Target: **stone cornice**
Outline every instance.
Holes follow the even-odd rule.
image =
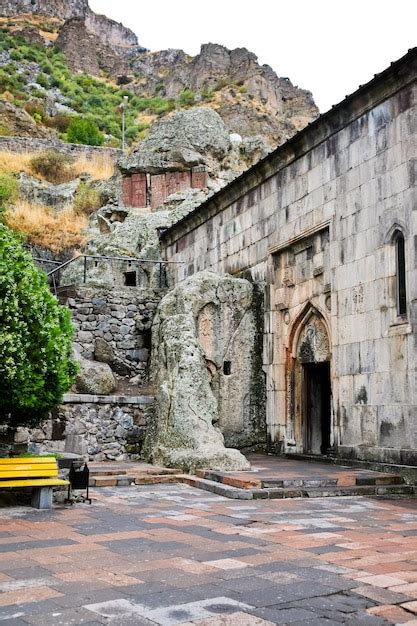
[[[282,145],[261,160],[168,229],[160,234],[160,239],[164,247],[171,245],[179,239],[217,214],[285,167],[298,159],[360,117],[386,100],[404,87],[416,81],[417,70],[417,48],[412,48],[409,52],[352,94],[326,112]]]

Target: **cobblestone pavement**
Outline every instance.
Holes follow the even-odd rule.
[[[354,625],[417,624],[417,501],[412,499],[376,499],[357,497],[280,500],[235,501],[180,485],[173,484],[94,490],[93,506],[81,505],[44,512],[24,507],[0,508],[0,623],[17,625],[120,624],[145,624],[219,626],[245,626],[277,624],[306,625],[350,624]]]

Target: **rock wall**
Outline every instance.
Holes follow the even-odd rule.
[[[0,0],[0,15],[7,16],[13,16],[25,13],[31,13],[44,14],[64,20],[76,19],[82,19],[87,30],[99,37],[102,41],[111,46],[123,49],[138,46],[138,41],[136,36],[132,31],[121,24],[105,16],[94,13],[89,7],[88,0]]]
[[[259,383],[259,373],[256,369],[256,318],[254,314],[253,287],[248,281],[219,276],[205,271],[179,285],[161,301],[154,321],[152,367],[156,393],[156,412],[154,422],[148,432],[146,445],[150,458],[157,462],[190,470],[199,467],[222,469],[248,469],[248,463],[240,453],[224,445],[243,446],[265,444],[265,423],[263,419],[262,400],[254,392],[254,379]]]
[[[122,154],[121,150],[114,148],[97,147],[78,144],[65,143],[53,138],[47,139],[37,138],[32,136],[28,137],[8,136],[0,136],[0,151],[5,151],[21,153],[32,152],[42,152],[51,149],[63,154],[67,154],[75,156],[79,155],[93,158],[98,155],[107,157],[115,162]]]
[[[75,328],[75,346],[84,358],[97,360],[109,364],[114,373],[122,377],[136,377],[135,386],[141,386],[148,382],[148,366],[151,344],[151,326],[156,308],[164,292],[156,290],[143,290],[129,287],[110,290],[85,286],[79,286],[66,291],[66,304],[70,308]]]
[[[15,436],[15,444],[28,445],[30,450],[39,453],[54,451],[80,454],[89,460],[126,460],[131,456],[140,457],[147,426],[153,409],[153,398],[149,396],[96,396],[67,394],[62,405],[39,428],[30,430],[23,428],[18,429]]]

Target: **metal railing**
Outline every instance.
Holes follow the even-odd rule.
[[[161,288],[165,288],[168,286],[167,265],[172,264],[177,264],[183,262],[169,262],[160,260],[146,259],[140,259],[133,257],[90,255],[85,254],[74,257],[63,263],[47,259],[34,258],[35,261],[48,265],[52,264],[57,266],[51,270],[46,272],[54,292],[56,294],[61,284],[61,277],[62,271],[75,262],[82,262],[82,283],[86,284],[88,280],[88,273],[92,263],[95,268],[101,263],[111,264],[116,263],[125,263],[127,271],[132,266],[140,267],[143,265],[147,266],[151,265],[158,267],[156,284],[152,285]],[[149,272],[145,271],[147,278],[149,278]]]

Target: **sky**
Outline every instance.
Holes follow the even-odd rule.
[[[229,48],[246,47],[258,56],[260,63],[269,65],[281,76],[289,77],[293,84],[311,91],[321,112],[325,111],[366,82],[416,45],[417,0],[313,0],[188,0],[90,0],[90,6],[95,12],[104,14],[132,29],[137,35],[141,45],[153,51],[170,48],[180,48],[192,55],[198,54],[201,43],[219,43]]]

